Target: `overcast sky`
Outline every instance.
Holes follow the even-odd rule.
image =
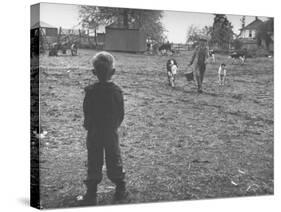
[[[162,22],[167,31],[166,33],[170,42],[179,43],[184,43],[186,38],[186,33],[187,29],[190,25],[199,26],[197,27],[211,26],[213,22],[213,14],[203,13],[184,12],[172,11],[164,11]],[[71,28],[75,27],[77,28],[79,16],[79,6],[75,5],[63,4],[41,3],[40,14],[41,20],[47,23],[56,27]],[[228,20],[232,23],[234,32],[238,33],[241,26],[241,20],[242,15],[227,15]],[[246,16],[246,25],[256,18],[253,16]],[[31,26],[35,24],[36,20],[31,20]],[[266,17],[258,17],[262,20],[266,20]],[[31,8],[31,14],[34,14],[34,12]]]

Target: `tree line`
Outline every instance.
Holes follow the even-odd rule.
[[[186,38],[187,43],[197,43],[201,35],[209,37],[209,46],[215,46],[220,49],[228,49],[233,46],[236,49],[241,49],[242,43],[240,39],[239,40],[239,35],[233,32],[233,27],[231,23],[224,14],[214,14],[213,26],[206,26],[202,28],[192,25],[187,29]],[[263,22],[257,30],[256,39],[258,46],[262,46],[264,41],[265,49],[269,49],[270,44],[274,43],[273,36],[274,22],[273,18],[269,18],[269,19]],[[245,27],[245,21],[246,17],[242,15],[241,22],[241,29]]]
[[[166,40],[165,31],[166,31],[161,21],[163,17],[163,11],[157,10],[132,9],[126,8],[98,7],[100,6],[80,6],[79,15],[80,24],[84,28],[95,31],[95,36],[99,26],[103,25],[107,26],[113,23],[121,26],[127,28],[134,26],[145,31],[147,38],[159,42],[163,42]],[[233,31],[233,27],[231,23],[227,18],[225,14],[214,14],[214,17],[212,26],[206,26],[202,28],[192,25],[187,29],[186,38],[186,42],[196,43],[198,41],[199,37],[203,35],[209,37],[209,43],[211,46],[215,46],[221,49],[228,49],[232,46],[236,49],[241,48],[242,44],[238,37]],[[270,18],[260,26],[256,34],[257,44],[261,46],[264,40],[267,49],[271,43],[273,43],[273,18]],[[246,17],[242,15],[241,22],[241,28],[245,27],[245,21]]]

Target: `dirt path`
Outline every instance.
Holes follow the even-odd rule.
[[[194,84],[186,82],[183,76],[183,70],[189,61],[190,53],[176,57],[180,67],[175,89],[170,88],[167,84],[165,69],[165,64],[168,57],[151,56],[115,53],[117,69],[117,73],[114,77],[115,82],[123,88],[124,93],[126,114],[125,119],[119,131],[124,163],[127,174],[128,187],[131,193],[128,203],[191,199],[214,198],[240,196],[273,194],[273,59],[250,59],[244,66],[228,65],[228,76],[227,83],[222,89],[217,84],[217,71],[218,65],[208,65],[204,87],[205,91],[202,95],[198,95]],[[81,107],[84,95],[83,87],[94,81],[89,70],[90,66],[89,60],[95,52],[91,51],[81,50],[78,57],[52,57],[42,56],[41,61],[40,91],[41,121],[42,125],[48,132],[47,137],[41,140],[41,200],[44,208],[76,206],[75,198],[85,192],[83,181],[86,177],[86,156],[85,137],[86,133],[82,127],[83,116]],[[104,180],[99,187],[99,204],[112,204],[113,185],[104,174]],[[218,56],[219,63],[227,59]]]

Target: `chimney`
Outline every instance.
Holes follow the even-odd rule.
[[[255,20],[258,20],[258,16],[255,16]]]

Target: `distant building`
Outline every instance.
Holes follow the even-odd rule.
[[[46,37],[47,36],[52,37],[56,37],[58,34],[58,29],[56,27],[52,26],[49,24],[42,21],[38,22],[32,26],[31,25],[31,29],[40,28]]]
[[[124,25],[123,24],[119,24],[115,22],[105,28],[106,31],[105,36],[105,40],[104,49],[108,51],[112,51],[131,52],[137,53],[140,52],[145,52],[146,50],[146,36],[144,31],[138,27],[131,24],[130,23],[128,27],[124,27]]]
[[[57,41],[58,31],[58,30],[56,27],[52,26],[49,24],[42,21],[40,21],[31,26],[31,36],[35,33],[39,33],[40,52],[43,52],[44,50],[49,48],[50,44]]]
[[[252,50],[258,48],[257,40],[256,35],[257,37],[257,32],[259,28],[264,22],[259,19],[256,17],[254,21],[250,23],[241,29],[240,30],[240,34],[238,37],[242,43],[242,49]]]

